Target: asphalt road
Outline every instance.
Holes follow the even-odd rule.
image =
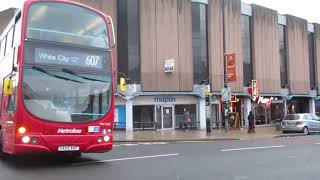
[[[70,162],[61,157],[54,156],[26,157],[13,158],[4,156],[0,156],[0,180],[101,180],[154,180],[152,179],[162,180],[166,179],[171,180],[250,180],[299,180],[320,179],[320,173],[320,135],[285,138],[265,139],[250,141],[197,142],[186,142],[169,144],[163,143],[121,144],[115,146],[113,152],[102,154],[86,154],[81,158]]]

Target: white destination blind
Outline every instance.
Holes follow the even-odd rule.
[[[53,64],[57,65],[74,66],[82,67],[87,68],[103,69],[102,56],[85,53],[79,52],[60,50],[49,49],[39,48],[35,48],[35,63]]]

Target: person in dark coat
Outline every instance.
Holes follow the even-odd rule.
[[[248,133],[254,133],[255,132],[254,127],[254,116],[252,111],[251,110],[248,116],[249,126]]]
[[[189,110],[188,112],[186,108],[184,108],[184,127],[186,132],[189,130],[189,126],[190,122],[191,122]]]

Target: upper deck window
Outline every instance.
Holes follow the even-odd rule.
[[[101,48],[109,48],[108,38],[107,27],[103,17],[100,15],[88,9],[74,5],[66,3],[50,2],[38,2],[31,5],[28,12],[27,29],[26,38],[54,42],[80,45]]]

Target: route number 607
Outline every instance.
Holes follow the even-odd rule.
[[[98,56],[87,56],[86,61],[86,65],[91,66],[92,66],[96,67],[98,64],[100,57]]]

